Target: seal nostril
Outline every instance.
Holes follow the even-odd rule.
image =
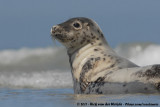
[[[50,32],[53,33],[55,33],[55,31]]]
[[[55,33],[55,31],[57,28],[57,26],[54,26],[52,27],[50,33],[51,31],[51,34]]]

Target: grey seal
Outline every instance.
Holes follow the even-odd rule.
[[[74,86],[74,92],[77,94],[107,94],[138,93],[152,93],[159,92],[160,88],[160,65],[153,65],[141,67],[122,57],[116,54],[112,48],[108,44],[100,28],[96,22],[91,19],[82,17],[75,17],[77,18],[72,18],[60,24],[56,25],[51,28],[51,36],[62,44],[66,47],[69,58],[73,80]]]

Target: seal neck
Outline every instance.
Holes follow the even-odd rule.
[[[70,49],[72,48],[67,49],[68,57],[69,55],[69,60],[71,68],[72,68],[72,64],[77,54],[82,54],[88,50],[95,47],[104,48],[107,50],[113,51],[110,47],[105,39],[104,39],[97,41],[93,44],[89,43],[82,46],[77,47],[73,49],[74,48]]]
[[[67,52],[69,56],[72,56],[73,55],[80,50],[85,50],[89,48],[94,46],[98,46],[102,47],[105,46],[105,48],[110,48],[111,49],[106,40],[104,40],[106,39],[102,37],[98,40],[92,41],[92,43],[87,43],[82,45],[80,44],[75,47],[73,47],[67,48]]]

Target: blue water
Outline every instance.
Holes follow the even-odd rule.
[[[0,107],[59,107],[63,105],[69,105],[65,107],[69,107],[69,106],[74,104],[71,102],[75,100],[72,100],[73,92],[71,89],[45,89],[41,90],[31,89],[0,89]]]
[[[160,105],[160,95],[158,94],[147,94],[149,95],[143,94],[129,94],[121,95],[123,94],[115,95],[78,95],[74,94],[72,89],[71,88],[57,89],[15,89],[1,88],[0,91],[0,107],[78,107],[76,106],[83,107],[91,107],[117,106],[112,104],[119,104],[119,106],[124,107],[130,107],[133,104],[142,104],[141,106],[142,107],[159,107]],[[145,104],[150,104],[155,104],[152,106],[148,106],[142,105]],[[131,105],[127,105],[127,104],[131,104]]]

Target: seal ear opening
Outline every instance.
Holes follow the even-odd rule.
[[[84,23],[84,25],[87,29],[88,31],[89,29],[89,23]]]

